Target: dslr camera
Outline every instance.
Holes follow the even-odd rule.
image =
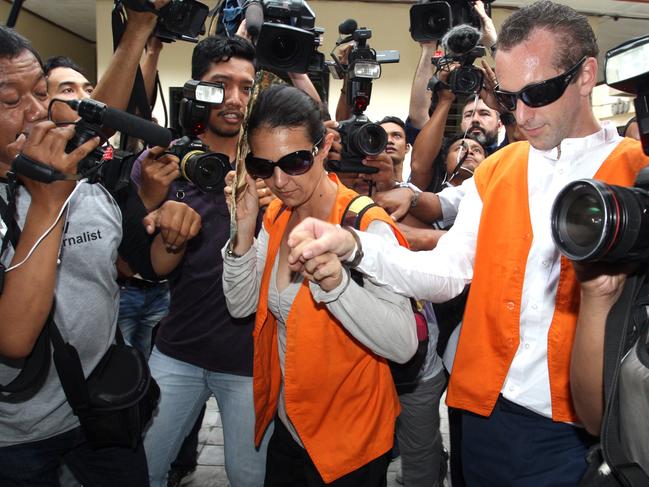
[[[307,73],[321,70],[323,62],[323,55],[316,51],[320,44],[320,36],[325,30],[315,26],[315,13],[305,0],[250,0],[247,5],[245,15],[248,31],[256,40],[256,62],[259,67],[282,72]]]
[[[367,156],[381,154],[387,146],[387,135],[384,129],[379,125],[370,121],[364,113],[370,102],[373,80],[380,78],[381,74],[381,64],[399,62],[399,51],[376,51],[367,44],[372,35],[371,30],[363,27],[358,28],[355,21],[347,21],[340,25],[352,23],[353,31],[348,37],[342,37],[338,40],[337,45],[355,40],[355,45],[349,54],[347,65],[341,65],[336,57],[332,55],[338,71],[344,73],[345,81],[346,101],[352,109],[352,117],[339,123],[339,130],[342,146],[341,161],[328,161],[328,168],[333,171],[340,172],[373,173],[377,172],[377,168],[364,166],[361,161]]]
[[[194,80],[188,80],[183,87],[183,98],[180,102],[179,109],[179,125],[182,130],[182,137],[171,146],[167,152],[179,158],[180,180],[190,181],[201,190],[205,192],[218,192],[223,190],[226,173],[231,169],[228,156],[220,153],[210,152],[208,148],[197,136],[206,131],[209,120],[212,105],[222,103],[224,98],[224,89],[222,84],[205,82]]]
[[[558,248],[565,256],[574,261],[633,262],[649,262],[649,167],[639,171],[634,187],[620,187],[592,179],[582,179],[568,184],[558,195],[553,205],[551,222],[553,238]],[[626,42],[607,52],[605,63],[606,83],[611,87],[636,95],[635,106],[644,154],[649,155],[649,36],[644,36]]]
[[[181,40],[193,42],[198,42],[198,37],[206,32],[204,25],[209,13],[209,6],[195,0],[172,0],[166,5],[158,11],[152,5],[148,0],[116,0],[117,6],[121,2],[127,8],[137,11],[154,11],[159,17],[159,18],[154,34],[165,42],[173,42],[177,40]]]

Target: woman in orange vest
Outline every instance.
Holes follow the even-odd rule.
[[[256,442],[260,442],[267,427],[273,422],[274,431],[268,446],[266,486],[294,485],[377,486],[384,485],[399,404],[387,360],[404,363],[414,354],[417,344],[414,316],[408,300],[366,280],[362,286],[351,279],[349,271],[333,253],[325,255],[301,275],[292,273],[287,264],[287,236],[298,223],[311,215],[338,224],[349,204],[358,194],[340,184],[336,176],[325,172],[324,166],[333,138],[324,128],[319,105],[302,91],[289,86],[273,86],[260,95],[251,113],[248,126],[250,153],[246,158],[247,188],[237,201],[238,234],[232,246],[224,248],[224,293],[232,316],[245,316],[257,312],[254,333],[254,397],[256,416]],[[406,244],[386,212],[373,206],[364,215],[361,229],[386,236],[386,245]],[[254,181],[250,176],[263,179],[277,198],[267,209],[262,228],[256,240],[254,235],[258,212],[258,199]]]

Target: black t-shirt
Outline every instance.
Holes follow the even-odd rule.
[[[162,320],[156,338],[156,345],[161,352],[171,357],[211,371],[252,377],[253,342],[252,333],[254,325],[254,315],[244,319],[233,319],[228,312],[222,286],[222,272],[223,266],[221,250],[229,238],[229,212],[222,192],[204,193],[189,183],[174,182],[167,198],[186,203],[200,214],[202,221],[201,231],[195,238],[189,241],[183,261],[170,279],[171,302],[168,316]]]

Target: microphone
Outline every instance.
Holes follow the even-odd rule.
[[[339,25],[338,30],[340,35],[349,35],[353,34],[353,32],[357,30],[358,26],[356,21],[353,19],[347,19],[340,24]]]
[[[247,6],[245,13],[246,26],[249,34],[254,38],[255,38],[259,35],[264,19],[263,7],[261,3],[257,1],[253,1]]]
[[[468,24],[463,24],[451,28],[443,37],[441,42],[444,49],[449,55],[456,56],[460,56],[468,53],[477,46],[482,35],[480,30]]]
[[[81,100],[70,100],[65,102],[79,113],[82,119],[89,123],[110,128],[124,133],[130,136],[141,139],[154,146],[168,147],[172,139],[172,135],[169,130],[153,122],[144,119],[121,110],[109,107],[102,103],[92,99],[85,99]]]

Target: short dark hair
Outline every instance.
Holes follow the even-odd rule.
[[[43,65],[41,57],[33,47],[29,40],[28,40],[13,29],[2,25],[0,25],[0,59],[12,59],[16,57],[26,50],[32,53],[41,67]]]
[[[398,117],[394,116],[385,116],[385,117],[377,123],[381,125],[388,123],[392,123],[396,124],[401,127],[404,131],[406,130],[404,121]]]
[[[440,158],[443,164],[445,164],[448,154],[452,145],[459,140],[464,139],[469,139],[474,141],[478,143],[482,148],[486,158],[487,154],[487,149],[485,145],[478,139],[478,137],[472,134],[464,134],[463,132],[459,132],[445,140],[440,151]]]
[[[193,50],[192,59],[192,79],[199,80],[207,73],[212,63],[226,62],[233,57],[240,58],[247,60],[254,64],[255,52],[254,46],[247,40],[238,36],[234,36],[230,38],[223,36],[209,36],[198,43]]]
[[[536,29],[546,30],[558,36],[557,47],[555,55],[555,66],[560,69],[566,70],[572,67],[585,56],[592,57],[597,57],[599,50],[596,38],[586,16],[566,5],[555,3],[549,0],[541,0],[517,10],[505,20],[498,35],[497,49],[507,51],[527,40]]]
[[[294,87],[286,85],[273,85],[259,95],[251,111],[248,123],[248,133],[251,134],[256,130],[262,127],[275,128],[281,127],[298,128],[305,128],[308,135],[314,145],[322,143],[326,131],[322,120],[320,104],[304,92]]]
[[[52,56],[45,61],[43,69],[45,76],[48,76],[53,69],[61,67],[65,68],[69,68],[87,77],[86,74],[82,68],[74,62],[71,58],[63,56]]]

